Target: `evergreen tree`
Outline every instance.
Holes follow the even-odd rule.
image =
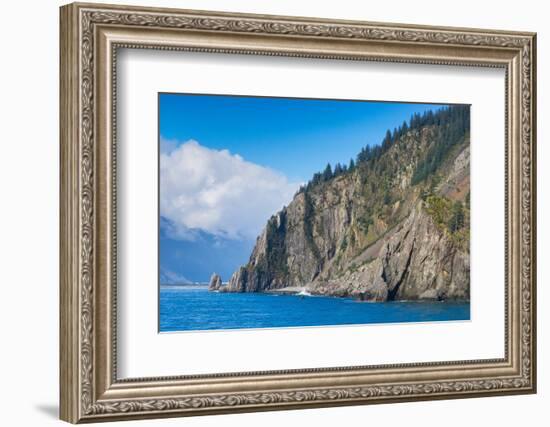
[[[389,129],[386,132],[385,138],[384,139],[382,143],[382,147],[384,151],[391,145],[392,141],[392,135]]]
[[[426,154],[425,158],[419,161],[411,179],[413,185],[423,181],[434,173],[445,159],[453,147],[462,141],[469,129],[469,106],[453,106],[438,110],[435,114],[427,112],[419,119],[418,116],[413,117],[411,128],[417,124],[426,124],[433,123],[438,125],[434,143]]]
[[[333,175],[332,170],[330,163],[328,163],[322,175],[322,180],[326,182],[327,181],[331,179]]]
[[[357,156],[357,163],[363,163],[369,161],[371,158],[371,148],[369,145],[365,145],[367,146],[363,147]]]
[[[321,173],[318,172],[314,174],[311,181],[312,184],[315,185],[319,184],[321,181],[321,177],[322,179]]]
[[[408,126],[406,121],[403,121],[403,123],[401,127],[401,135],[405,135],[408,131]]]
[[[399,136],[398,131],[398,129],[396,128],[394,128],[391,139],[392,142],[396,142]]]
[[[451,232],[454,232],[462,228],[464,225],[465,216],[463,207],[461,202],[457,201],[453,204],[451,212],[451,216],[449,220],[448,227]]]
[[[431,146],[424,157],[418,161],[417,165],[410,182],[414,185],[432,176],[451,151],[453,147],[463,141],[469,130],[470,124],[469,106],[458,105],[439,109],[435,111],[429,110],[423,114],[413,113],[408,124],[406,120],[392,132],[388,129],[381,143],[377,145],[365,145],[357,155],[356,159],[351,159],[348,166],[337,163],[333,169],[329,163],[324,171],[315,173],[304,189],[307,190],[334,177],[354,171],[357,167],[361,166],[360,170],[362,174],[370,170],[382,174],[393,173],[394,166],[392,162],[382,156],[397,140],[410,131],[417,131],[426,126],[436,126],[433,130],[433,136]]]
[[[430,126],[434,125],[434,114],[432,110],[429,110],[427,114],[427,118],[426,125]]]

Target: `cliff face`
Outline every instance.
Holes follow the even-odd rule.
[[[467,132],[453,134],[455,141],[451,144],[443,137],[442,126],[436,124],[405,131],[378,155],[359,163],[353,169],[308,186],[297,193],[290,204],[270,218],[257,241],[248,263],[237,270],[226,285],[215,286],[221,292],[265,292],[290,287],[303,287],[313,294],[356,297],[365,300],[380,301],[410,299],[469,299],[469,140]]]
[[[363,300],[377,301],[424,299],[469,299],[469,253],[463,250],[453,241],[451,236],[439,230],[425,210],[421,201],[413,209],[408,217],[393,231],[379,242],[380,248],[374,258],[370,258],[358,267],[346,270],[344,274],[327,280],[313,281],[310,292],[317,294],[326,294],[340,296],[353,296]]]

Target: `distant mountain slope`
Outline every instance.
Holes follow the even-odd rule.
[[[469,299],[469,106],[454,106],[412,117],[411,121],[388,133],[379,146],[365,147],[349,165],[327,166],[324,172],[315,174],[311,181],[299,190],[289,205],[271,217],[257,240],[248,263],[238,269],[219,291],[234,292],[260,292],[292,287],[305,288],[313,294],[352,296],[362,299],[380,301],[410,299]]]
[[[160,274],[159,279],[161,284],[182,283],[182,279],[176,276],[183,276],[186,281],[194,283],[207,281],[213,270],[225,277],[229,278],[237,265],[247,262],[254,245],[254,240],[250,239],[242,240],[221,238],[200,230],[194,230],[193,240],[183,240],[169,230],[171,226],[167,219],[161,216],[159,235],[160,240],[159,251]],[[162,272],[172,272],[172,274],[166,274]]]

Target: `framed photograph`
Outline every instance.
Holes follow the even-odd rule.
[[[61,418],[71,423],[146,418],[531,393],[536,391],[535,276],[536,267],[535,96],[536,46],[534,33],[435,27],[73,3],[61,8],[61,215],[60,352]]]

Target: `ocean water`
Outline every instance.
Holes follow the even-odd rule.
[[[470,320],[470,304],[462,302],[398,302],[376,303],[360,302],[350,298],[342,298],[318,296],[305,296],[259,293],[225,293],[209,292],[206,287],[181,286],[183,287],[160,287],[160,332],[255,328],[268,328],[388,323]]]

